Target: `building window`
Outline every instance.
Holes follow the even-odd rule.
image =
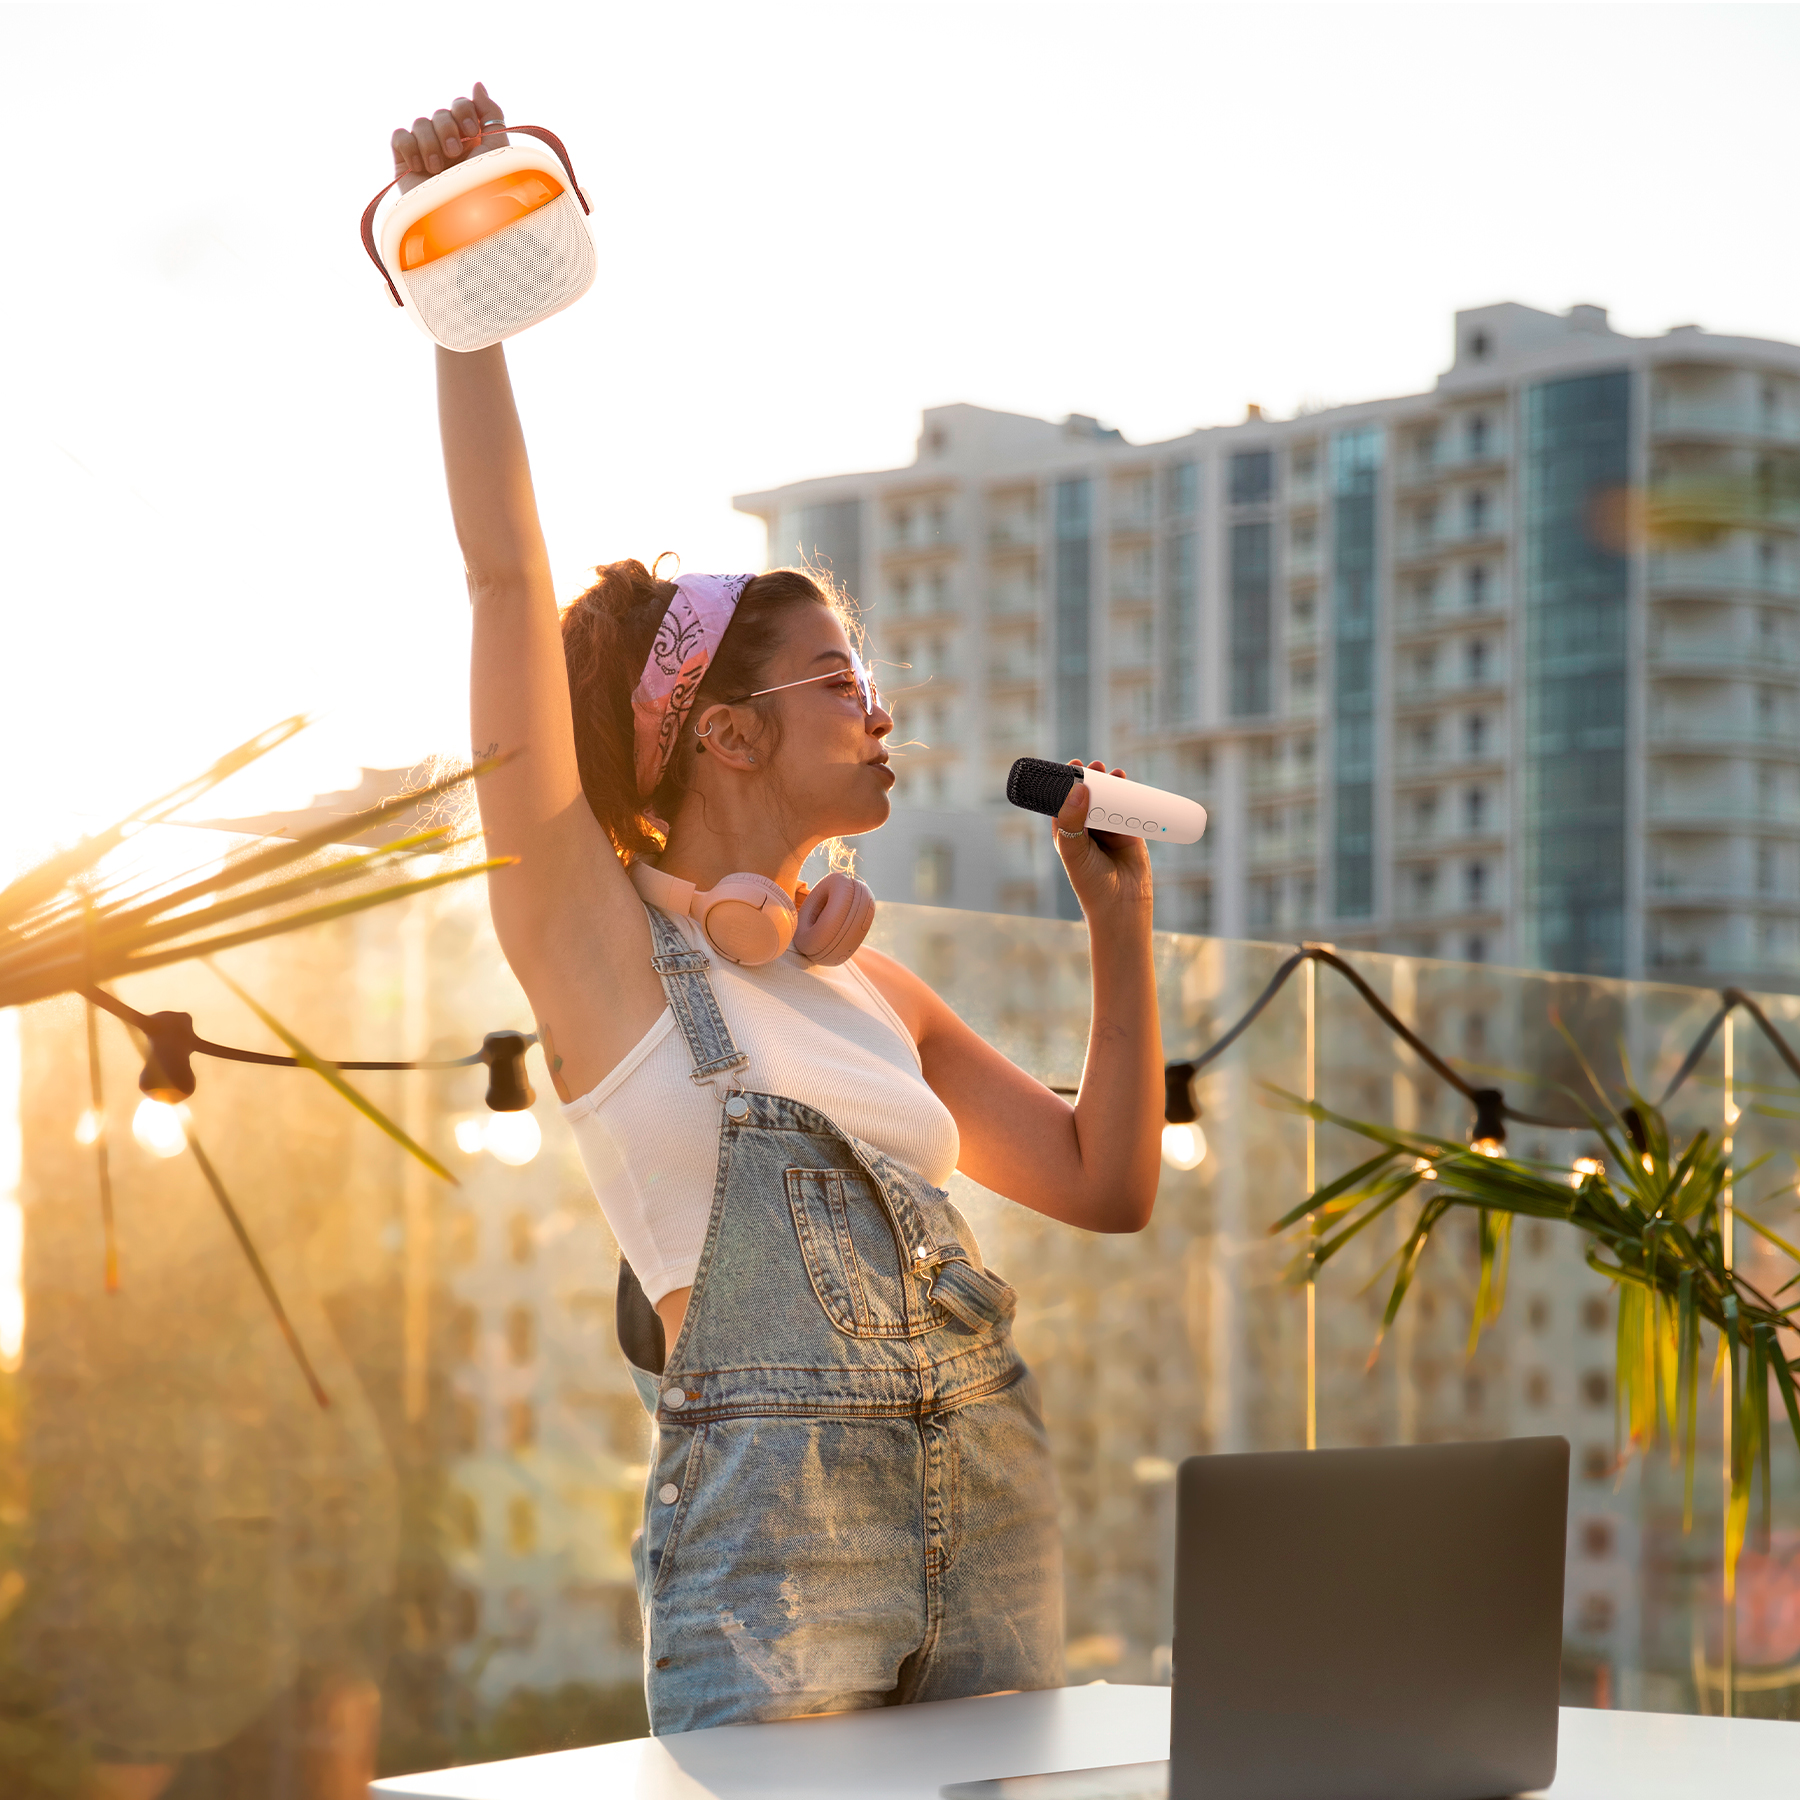
[[[1486,749],[1487,722],[1484,714],[1474,713],[1467,716],[1465,723],[1465,748],[1467,756],[1472,759],[1483,756]]]
[[[1605,1519],[1591,1519],[1584,1522],[1581,1535],[1583,1554],[1589,1558],[1599,1560],[1608,1558],[1612,1554],[1615,1538],[1613,1523]]]
[[[474,1261],[477,1253],[477,1222],[473,1214],[465,1210],[457,1210],[449,1215],[446,1228],[446,1252],[449,1262],[454,1266],[466,1266]]]
[[[516,1451],[529,1448],[535,1444],[537,1433],[535,1409],[530,1401],[515,1401],[507,1407],[507,1438],[509,1448]]]
[[[452,1488],[447,1497],[447,1522],[450,1539],[457,1548],[467,1551],[474,1551],[480,1547],[482,1533],[480,1512],[475,1500],[463,1490]]]
[[[1487,679],[1488,647],[1485,639],[1477,638],[1467,644],[1465,654],[1466,676],[1469,685],[1480,686]]]
[[[1611,1598],[1603,1594],[1589,1594],[1582,1598],[1577,1626],[1582,1633],[1592,1635],[1604,1635],[1612,1629],[1615,1618],[1615,1606]]]
[[[472,1305],[459,1303],[453,1306],[450,1312],[447,1332],[450,1354],[453,1360],[464,1362],[474,1360],[478,1335],[478,1313]]]
[[[1483,331],[1476,331],[1468,340],[1469,351],[1473,359],[1478,361],[1485,360],[1490,353],[1491,343],[1489,335]]]
[[[1482,862],[1476,861],[1468,864],[1465,869],[1465,902],[1469,910],[1481,910],[1487,902],[1487,866]]]
[[[1611,1311],[1605,1296],[1591,1295],[1584,1300],[1581,1311],[1582,1325],[1588,1332],[1607,1331],[1611,1322]]]
[[[1543,1295],[1537,1295],[1530,1300],[1527,1310],[1527,1322],[1532,1332],[1541,1332],[1548,1328],[1550,1316],[1549,1302]]]
[[[1434,867],[1427,866],[1414,869],[1412,876],[1414,911],[1421,913],[1430,912],[1435,894],[1437,873]]]
[[[1518,897],[1524,959],[1534,968],[1614,976],[1623,970],[1627,861],[1626,806],[1630,560],[1623,547],[1606,544],[1591,528],[1597,499],[1631,482],[1632,375],[1621,369],[1547,381],[1526,392],[1524,421],[1525,661]]]
[[[1171,465],[1167,474],[1167,495],[1169,512],[1174,516],[1185,517],[1198,511],[1199,495],[1199,464],[1190,461]]]
[[[1230,595],[1231,713],[1239,717],[1264,715],[1270,711],[1271,619],[1271,526],[1266,522],[1233,524],[1230,536]]]
[[[1376,733],[1375,729],[1378,499],[1384,440],[1378,427],[1366,427],[1337,434],[1331,441],[1332,571],[1333,683],[1331,902],[1338,918],[1368,918],[1374,911]]]
[[[1061,757],[1086,756],[1092,748],[1090,728],[1091,647],[1090,643],[1092,483],[1084,478],[1056,482],[1054,489],[1055,569],[1055,659],[1058,744]]]
[[[1273,482],[1273,454],[1268,450],[1239,452],[1232,455],[1229,467],[1229,494],[1233,505],[1266,503],[1272,498]]]
[[[1609,1376],[1602,1370],[1590,1370],[1583,1374],[1580,1384],[1581,1395],[1585,1403],[1591,1407],[1600,1408],[1609,1405],[1611,1392]]]
[[[1527,1377],[1525,1383],[1525,1397],[1527,1404],[1534,1408],[1543,1408],[1550,1403],[1551,1386],[1548,1375],[1542,1371],[1532,1371]]]
[[[1486,565],[1478,563],[1468,566],[1465,577],[1465,594],[1467,606],[1473,610],[1480,610],[1488,604],[1488,571]]]
[[[1583,1447],[1581,1462],[1582,1479],[1592,1482],[1600,1482],[1610,1479],[1614,1471],[1615,1462],[1613,1452],[1603,1445],[1590,1444]]]
[[[480,1417],[478,1403],[470,1396],[458,1394],[452,1398],[451,1438],[455,1453],[462,1455],[473,1455],[480,1449]]]
[[[1484,936],[1478,933],[1471,935],[1466,939],[1464,949],[1464,960],[1474,964],[1486,963],[1487,957],[1487,942]]]
[[[524,1265],[532,1263],[535,1253],[535,1235],[533,1221],[529,1213],[515,1212],[510,1217],[508,1223],[509,1258],[516,1264]]]
[[[506,1323],[506,1335],[509,1358],[516,1365],[525,1365],[534,1360],[536,1353],[536,1319],[531,1307],[515,1306],[509,1310]]]
[[[1480,536],[1486,531],[1488,520],[1488,496],[1485,490],[1477,489],[1470,492],[1465,499],[1465,517],[1467,534],[1471,536]]]
[[[1472,460],[1486,456],[1488,445],[1488,418],[1481,413],[1468,418],[1466,429],[1467,454]]]
[[[524,1497],[515,1497],[509,1501],[507,1512],[508,1528],[508,1547],[513,1554],[522,1556],[534,1553],[538,1543],[538,1528],[536,1510],[531,1500]]]
[[[1472,786],[1465,794],[1465,828],[1469,834],[1478,834],[1484,830],[1486,823],[1486,789]]]
[[[915,859],[913,887],[915,900],[927,904],[949,904],[954,890],[954,846],[943,841],[925,841],[918,846]]]

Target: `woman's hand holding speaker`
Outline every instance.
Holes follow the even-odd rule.
[[[430,176],[479,153],[504,146],[508,141],[504,131],[483,130],[484,126],[503,123],[503,108],[488,95],[483,83],[476,82],[472,97],[460,97],[428,117],[416,118],[411,128],[396,128],[391,139],[396,179],[401,193],[408,192]]]

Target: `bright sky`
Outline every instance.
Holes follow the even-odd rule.
[[[1427,387],[1446,358],[1453,309],[1506,298],[1552,308],[1597,301],[1628,331],[1679,323],[1800,340],[1792,228],[1793,96],[1800,88],[1800,10],[1792,6],[909,4],[559,5],[0,8],[10,123],[4,546],[0,689],[13,782],[0,827],[0,867],[81,819],[148,797],[288,712],[320,712],[321,724],[221,798],[230,811],[294,802],[376,766],[464,748],[466,606],[439,477],[427,342],[392,308],[356,240],[359,209],[388,175],[387,133],[483,78],[513,117],[559,130],[596,205],[603,274],[584,302],[510,347],[560,589],[573,593],[594,561],[677,548],[690,568],[756,566],[762,530],[730,511],[729,495],[807,475],[908,461],[922,405],[962,400],[1047,416],[1089,412],[1143,440],[1242,415]]]

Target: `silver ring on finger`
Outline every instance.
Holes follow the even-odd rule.
[[[1087,835],[1085,828],[1070,831],[1063,829],[1060,825],[1056,828],[1059,837],[1072,840],[1079,839]]]

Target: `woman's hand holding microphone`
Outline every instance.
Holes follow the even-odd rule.
[[[1085,824],[1092,798],[1090,789],[1079,781],[1071,787],[1055,820],[1056,846],[1090,929],[1119,926],[1148,928],[1152,904],[1152,878],[1147,845],[1142,837],[1087,830]],[[1083,762],[1070,758],[1073,766],[1107,772],[1103,761]],[[1125,770],[1115,767],[1109,773],[1125,779]]]

